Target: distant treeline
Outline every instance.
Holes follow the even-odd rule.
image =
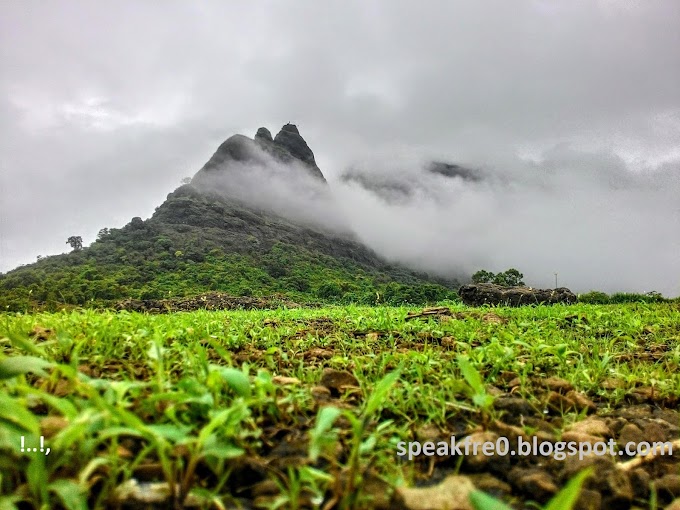
[[[635,303],[651,303],[674,302],[680,302],[680,298],[666,298],[656,292],[652,292],[644,294],[636,293],[614,293],[610,295],[599,291],[591,291],[578,296],[579,302],[589,304],[612,304]]]

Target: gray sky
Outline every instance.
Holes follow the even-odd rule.
[[[193,175],[227,136],[239,132],[252,137],[259,125],[276,132],[287,121],[296,122],[363,239],[386,256],[442,270],[519,267],[535,287],[551,285],[557,270],[563,283],[579,290],[658,290],[672,296],[680,294],[680,1],[477,1],[181,2],[65,2],[0,2],[0,272],[35,260],[36,256],[65,252],[68,235],[82,235],[87,245],[102,227],[121,227],[134,216],[148,217],[183,177]],[[491,183],[463,189],[432,184],[431,192],[402,205],[386,204],[356,187],[337,185],[337,178],[349,164],[359,162],[367,172],[390,172],[414,155],[460,162],[510,177],[510,189]]]

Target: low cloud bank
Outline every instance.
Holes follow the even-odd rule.
[[[680,163],[668,164],[655,169],[629,169],[621,159],[611,154],[582,152],[566,146],[559,146],[543,154],[538,162],[514,158],[485,164],[481,169],[472,164],[464,165],[484,177],[478,181],[457,177],[446,177],[426,170],[423,158],[401,155],[392,159],[382,157],[352,165],[351,174],[356,178],[332,183],[339,202],[361,240],[387,258],[442,275],[469,275],[482,268],[494,271],[515,267],[524,273],[527,284],[537,287],[552,287],[558,272],[558,283],[577,292],[586,292],[590,290],[643,292],[656,290],[667,296],[680,296]]]
[[[563,144],[543,153],[537,161],[503,155],[501,161],[486,157],[483,165],[461,161],[462,171],[454,170],[448,176],[429,167],[431,160],[415,152],[380,154],[355,162],[327,185],[309,175],[302,165],[281,163],[263,152],[255,162],[229,162],[229,167],[212,174],[207,187],[306,225],[356,237],[385,258],[442,276],[466,278],[479,269],[502,271],[514,266],[524,273],[526,284],[536,287],[553,287],[558,272],[558,283],[580,293],[590,290],[644,292],[655,290],[671,297],[680,294],[680,163],[670,163],[654,168],[630,169],[622,159],[610,153],[584,152]]]

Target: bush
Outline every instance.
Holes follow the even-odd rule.
[[[287,290],[291,290],[301,292],[305,292],[310,289],[310,285],[308,281],[304,277],[297,275],[287,277],[284,282]]]
[[[253,289],[247,286],[243,286],[241,287],[240,287],[237,293],[239,296],[243,296],[248,297],[253,295]]]
[[[610,297],[606,293],[597,291],[591,291],[584,294],[580,294],[578,297],[578,301],[583,303],[590,304],[610,304]]]
[[[495,277],[494,273],[484,270],[480,270],[473,274],[471,278],[473,283],[492,283]]]
[[[318,288],[316,293],[319,298],[326,299],[334,299],[340,297],[343,293],[341,287],[337,283],[333,282],[328,282],[323,284]]]
[[[587,293],[579,295],[579,302],[590,304],[614,304],[637,303],[660,303],[670,301],[657,292],[652,292],[644,294],[636,293],[627,293],[621,292],[615,293],[610,296],[605,293],[597,291],[591,291]]]
[[[630,303],[653,303],[662,302],[666,300],[659,294],[652,294],[624,293],[620,292],[611,295],[610,302],[615,304]]]

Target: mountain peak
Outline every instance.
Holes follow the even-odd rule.
[[[273,140],[271,133],[266,127],[260,127],[257,131],[255,137],[256,142],[258,139],[267,141],[272,142]]]
[[[284,125],[274,139],[274,143],[286,149],[292,156],[301,161],[311,168],[314,174],[318,174],[317,177],[324,177],[316,164],[313,152],[300,134],[298,128],[293,124],[288,123]]]
[[[282,127],[280,131],[285,131],[294,133],[299,135],[299,131],[296,125],[289,123],[288,123]]]
[[[311,176],[325,182],[326,180],[316,163],[313,152],[300,134],[296,125],[288,123],[282,127],[278,134],[273,139],[270,131],[265,127],[261,127],[257,130],[254,139],[238,134],[233,135],[223,142],[197,175],[197,177],[207,172],[212,172],[228,168],[230,162],[252,163],[266,166],[267,162],[265,153],[284,164],[301,163]]]

